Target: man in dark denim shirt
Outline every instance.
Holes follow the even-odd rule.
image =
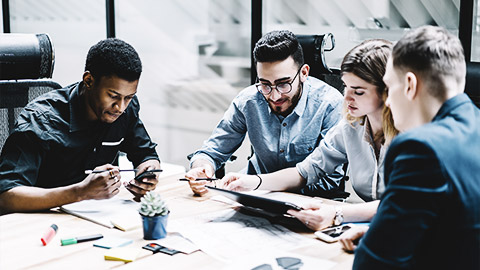
[[[62,89],[51,91],[28,104],[21,113],[12,134],[7,139],[0,158],[0,212],[32,211],[46,209],[88,199],[106,199],[116,195],[121,187],[119,168],[112,165],[120,151],[126,152],[128,158],[138,170],[137,174],[150,169],[160,169],[160,163],[155,147],[138,115],[139,103],[136,97],[138,81],[142,70],[140,58],[132,46],[118,39],[105,39],[90,48],[87,58],[83,80]],[[153,177],[142,181],[132,180],[125,183],[126,188],[138,199],[148,191],[156,187],[157,179]],[[85,175],[85,171],[92,169],[105,172]]]

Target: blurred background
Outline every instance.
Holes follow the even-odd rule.
[[[55,47],[55,63],[53,79],[63,86],[81,80],[87,51],[92,45],[108,36],[115,36],[132,44],[140,54],[144,67],[139,86],[138,97],[141,103],[141,117],[150,135],[158,145],[157,150],[164,162],[188,166],[186,156],[200,147],[209,136],[236,94],[251,83],[251,47],[260,35],[272,30],[288,29],[297,34],[319,34],[332,33],[336,41],[335,49],[326,53],[326,60],[329,66],[338,68],[344,55],[349,49],[368,38],[383,38],[393,41],[398,40],[406,30],[423,25],[437,25],[445,28],[467,41],[469,61],[480,61],[480,16],[478,0],[251,0],[26,0],[2,0],[2,19],[4,32],[19,33],[49,33]],[[227,171],[238,171],[246,165],[247,157],[251,152],[248,141],[237,152],[238,160],[226,165]],[[460,28],[462,20],[468,23]]]

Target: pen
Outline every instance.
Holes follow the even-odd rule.
[[[42,238],[41,239],[42,244],[43,242],[43,246],[46,246],[54,236],[55,236],[58,229],[58,226],[56,224],[52,224],[44,234]]]
[[[219,178],[196,178],[195,181],[205,180],[207,181],[211,181],[220,180]],[[191,181],[188,179],[184,178],[180,178],[179,181]]]
[[[101,173],[111,171],[109,170],[97,170],[99,171],[91,170],[85,170],[85,174],[97,173]],[[133,171],[137,171],[137,169],[122,169],[118,171],[121,172],[126,172]]]
[[[87,236],[77,237],[66,239],[61,239],[61,245],[63,246],[68,245],[75,244],[83,242],[95,240],[103,238],[103,235],[101,234],[94,234],[96,235],[91,235]]]

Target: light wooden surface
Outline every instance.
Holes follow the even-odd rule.
[[[200,251],[195,252],[189,255],[179,254],[172,256],[160,253],[146,256],[130,263],[104,260],[105,249],[93,247],[91,241],[67,246],[60,246],[60,239],[100,233],[106,236],[128,238],[134,240],[131,246],[140,248],[145,245],[154,241],[143,240],[143,233],[141,228],[125,232],[115,229],[109,229],[67,214],[51,212],[43,213],[19,213],[0,216],[0,269],[101,269],[119,268],[126,269],[144,269],[153,267],[157,269],[228,269],[229,265],[223,262],[219,261]],[[171,211],[170,220],[226,209],[230,206],[223,203],[211,200],[207,197],[197,197],[193,196],[186,182],[177,181],[181,174],[160,179],[156,191],[161,193],[167,201]],[[295,251],[301,255],[330,260],[338,264],[332,269],[352,269],[353,255],[344,252],[338,243],[328,244],[318,240],[313,245]],[[40,239],[47,228],[54,223],[59,227],[57,234],[47,246],[43,246]],[[313,233],[303,233],[308,236],[314,238]],[[127,191],[121,196],[129,196]]]

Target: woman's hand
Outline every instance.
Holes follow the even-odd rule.
[[[311,203],[303,206],[304,210],[298,211],[289,209],[287,213],[295,217],[301,221],[309,228],[315,231],[323,229],[328,227],[333,224],[333,220],[335,216],[335,210],[334,206],[330,205],[325,205],[319,202],[320,203]]]

